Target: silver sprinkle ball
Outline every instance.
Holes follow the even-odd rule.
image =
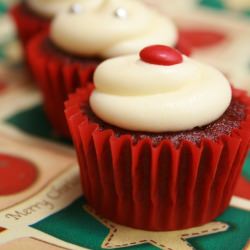
[[[122,8],[117,8],[114,13],[115,17],[122,19],[126,19],[128,15],[128,13],[126,9]]]
[[[80,13],[83,12],[83,8],[81,4],[76,4],[78,3],[74,4],[71,6],[69,11],[71,12],[69,13],[78,14]]]

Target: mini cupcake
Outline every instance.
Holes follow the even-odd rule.
[[[43,30],[48,29],[51,19],[59,12],[70,7],[74,3],[85,0],[52,0],[48,1],[44,0],[26,0],[16,5],[11,9],[11,13],[16,23],[18,30],[19,36],[24,46],[26,45],[30,38],[31,38],[36,34]]]
[[[211,66],[199,63],[166,46],[151,46],[142,50],[140,56],[132,55],[109,59],[98,66],[94,76],[95,87],[91,84],[71,95],[66,104],[66,115],[79,160],[83,190],[88,203],[101,215],[117,223],[136,228],[155,231],[183,229],[200,225],[209,222],[219,215],[227,208],[247,153],[250,137],[250,101],[244,92],[232,89],[224,75]]]
[[[52,23],[50,33],[45,32],[35,37],[30,43],[28,47],[28,56],[33,72],[43,94],[45,109],[53,126],[58,133],[67,136],[69,135],[64,116],[64,107],[63,103],[69,93],[73,92],[76,88],[83,85],[91,79],[95,67],[106,58],[135,53],[145,46],[155,43],[178,47],[178,31],[173,22],[138,1],[130,0],[96,0],[94,1],[87,1],[83,4],[75,4],[67,11],[59,14]],[[186,47],[182,45],[183,50],[186,51]]]

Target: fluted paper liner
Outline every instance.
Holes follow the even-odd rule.
[[[47,31],[46,31],[39,34],[31,40],[27,47],[28,61],[37,84],[43,95],[44,108],[49,120],[57,133],[65,137],[70,137],[64,113],[64,102],[67,98],[68,94],[72,93],[77,87],[84,86],[90,80],[97,65],[97,63],[91,63],[77,62],[71,63],[67,61],[66,62],[55,56],[54,57],[50,54],[46,54],[40,47],[44,40],[48,35]]]
[[[20,3],[16,5],[10,10],[10,12],[16,24],[17,30],[20,38],[24,47],[26,47],[27,44],[30,39],[35,35],[44,30],[48,29],[50,23],[50,19],[47,19],[31,13],[25,10],[25,3]]]
[[[117,223],[146,230],[153,230],[157,231],[182,229],[197,226],[209,222],[222,213],[227,207],[232,196],[236,181],[241,171],[248,149],[250,138],[250,113],[249,109],[250,101],[243,91],[234,91],[234,97],[247,105],[247,115],[246,120],[242,122],[240,128],[234,129],[231,134],[222,136],[216,142],[204,138],[199,145],[186,141],[181,142],[178,148],[165,138],[158,146],[153,146],[150,139],[141,139],[134,145],[131,135],[116,136],[112,130],[101,130],[98,124],[90,122],[79,106],[87,102],[93,86],[90,86],[77,90],[66,103],[66,108],[65,112],[78,157],[84,194],[89,204],[101,215]]]

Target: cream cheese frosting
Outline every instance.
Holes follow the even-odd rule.
[[[87,56],[99,56],[105,58],[113,57],[128,54],[134,54],[144,47],[153,44],[161,44],[174,46],[178,39],[178,33],[177,29],[172,21],[166,17],[151,9],[139,1],[135,0],[92,0],[93,4],[89,4],[89,0],[78,5],[75,11],[69,10],[59,14],[52,23],[50,37],[55,44],[60,48],[73,54]]]
[[[223,74],[211,66],[200,63],[184,56],[182,63],[169,66],[156,65],[147,63],[141,60],[137,54],[110,59],[99,65],[94,75],[95,89],[90,98],[90,105],[94,113],[105,122],[127,130],[150,132],[171,132],[188,130],[206,125],[218,119],[226,110],[230,104],[232,95],[230,84]]]
[[[42,16],[50,18],[53,17],[58,13],[64,10],[69,9],[72,4],[79,3],[83,2],[82,3],[88,2],[91,0],[26,0],[27,5],[35,12]],[[94,1],[96,0],[92,0]]]

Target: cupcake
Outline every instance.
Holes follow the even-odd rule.
[[[48,29],[51,19],[59,12],[65,9],[67,9],[73,4],[80,1],[80,2],[85,0],[52,0],[48,1],[44,0],[26,0],[16,5],[11,9],[11,13],[15,21],[18,30],[19,36],[24,46],[26,45],[30,38],[31,38],[36,34],[43,30]]]
[[[166,46],[153,46],[143,49],[139,55],[128,55],[107,60],[98,66],[94,75],[94,84],[79,89],[71,95],[66,103],[66,116],[78,157],[84,194],[89,204],[101,215],[117,223],[131,227],[153,231],[176,230],[198,226],[214,219],[227,208],[247,153],[250,140],[250,100],[244,92],[231,88],[230,84],[221,72],[208,65],[197,62]]]
[[[49,34],[45,32],[38,35],[28,44],[28,57],[35,77],[44,97],[44,104],[46,112],[53,126],[58,133],[65,136],[69,136],[64,115],[64,107],[63,103],[69,93],[73,92],[77,87],[82,86],[92,79],[93,72],[97,65],[106,58],[114,57],[126,54],[132,54],[137,52],[142,48],[153,43],[164,44],[171,46],[179,46],[178,42],[180,41],[183,51],[187,51],[178,37],[178,30],[172,21],[138,1],[132,0],[94,0],[79,4],[74,4],[69,10],[59,14],[52,22]]]

